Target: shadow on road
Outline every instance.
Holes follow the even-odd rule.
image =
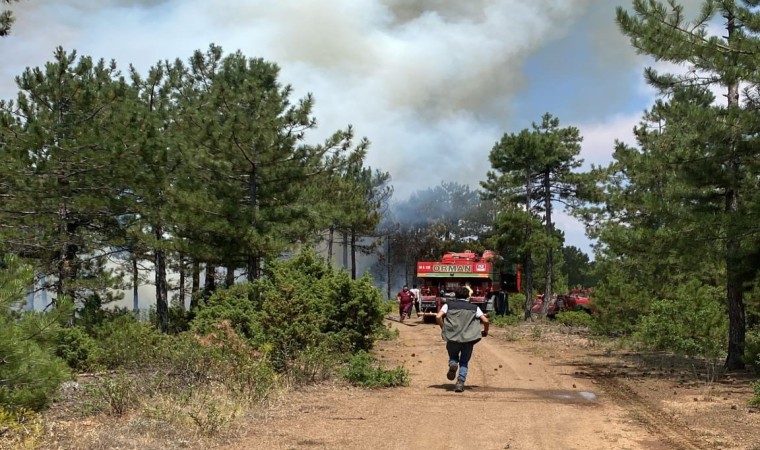
[[[592,392],[583,391],[553,390],[530,389],[503,387],[496,387],[473,385],[465,385],[465,392],[470,391],[480,393],[506,393],[519,394],[513,398],[514,401],[539,400],[549,400],[567,404],[590,405],[597,404],[597,395]],[[454,384],[437,384],[428,386],[428,388],[449,391],[453,392]]]
[[[423,324],[422,320],[418,318],[417,322],[411,323],[409,322],[414,319],[406,319],[406,321],[402,322],[401,322],[399,318],[395,317],[386,317],[386,321],[387,320],[411,327],[415,327]]]

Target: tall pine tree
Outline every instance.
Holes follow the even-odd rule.
[[[699,220],[711,220],[693,229],[681,230],[699,232],[696,228],[711,226],[714,236],[710,243],[719,241],[726,273],[725,286],[729,323],[728,352],[725,364],[728,369],[742,368],[746,325],[744,297],[744,283],[749,280],[746,263],[747,237],[755,233],[747,218],[748,190],[756,178],[756,173],[751,173],[757,153],[753,142],[757,129],[753,119],[742,107],[740,100],[741,82],[756,83],[756,55],[759,48],[760,16],[754,7],[759,3],[754,0],[705,0],[699,14],[692,22],[684,18],[683,7],[673,0],[665,4],[651,0],[635,0],[633,4],[634,15],[618,7],[617,21],[636,49],[659,60],[681,65],[689,71],[684,75],[661,74],[650,68],[645,73],[647,80],[665,95],[686,95],[694,100],[684,99],[692,107],[679,112],[680,116],[669,115],[664,123],[665,133],[657,134],[656,145],[672,149],[676,156],[661,152],[665,165],[679,157],[673,179],[664,180],[673,201],[680,201],[687,214],[699,214]],[[712,101],[705,102],[705,89],[715,86],[723,89],[726,100],[725,106]],[[719,20],[726,33],[720,35],[709,35],[710,24]],[[708,208],[716,215],[700,214]],[[685,145],[684,140],[690,140],[698,145]],[[680,133],[670,132],[680,128]]]
[[[124,232],[118,219],[129,211],[124,197],[129,184],[120,168],[133,147],[123,140],[129,125],[125,111],[132,93],[113,62],[95,61],[57,48],[54,61],[41,68],[28,69],[16,80],[20,90],[16,102],[0,102],[3,120],[0,136],[0,165],[3,206],[0,215],[3,251],[20,255],[33,261],[37,272],[49,275],[50,288],[57,294],[77,299],[96,292],[107,298],[108,289],[116,282],[105,268],[106,256],[116,243],[123,242]]]
[[[545,254],[545,272],[544,299],[552,299],[554,268],[554,253],[561,245],[561,239],[554,230],[553,212],[555,201],[571,208],[580,200],[579,193],[583,192],[579,187],[581,179],[571,171],[581,166],[582,160],[578,159],[582,138],[577,127],[560,128],[558,119],[547,113],[543,116],[540,124],[533,123],[532,129],[526,129],[518,134],[505,135],[493,148],[489,156],[493,171],[488,172],[488,178],[482,184],[489,198],[493,198],[502,205],[502,210],[508,217],[497,222],[504,225],[515,224],[523,230],[523,242],[531,246],[522,245],[523,267],[526,277],[527,295],[525,313],[528,318],[532,298],[533,262],[534,252],[539,251]],[[536,218],[541,216],[544,228],[541,240],[534,235]],[[550,301],[544,301],[541,315],[546,315]],[[527,216],[519,219],[520,214]],[[507,234],[513,233],[501,230]]]

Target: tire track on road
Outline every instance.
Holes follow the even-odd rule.
[[[604,374],[596,373],[591,373],[591,376],[610,398],[620,406],[628,410],[631,415],[654,435],[656,439],[661,440],[669,444],[669,449],[678,450],[709,450],[713,448],[691,437],[696,433],[687,426],[663,411],[645,401],[622,381]]]

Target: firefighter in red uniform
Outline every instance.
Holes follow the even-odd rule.
[[[399,310],[400,320],[403,323],[406,318],[410,316],[413,305],[415,301],[415,296],[409,289],[407,285],[404,285],[402,290],[397,295],[397,302],[399,306]]]

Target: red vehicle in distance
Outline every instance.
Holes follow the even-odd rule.
[[[558,312],[571,311],[579,311],[591,314],[598,313],[598,309],[592,305],[590,295],[592,289],[573,289],[567,294],[560,294],[556,295],[554,300],[549,306],[547,312],[547,317],[554,318]],[[537,295],[531,310],[532,314],[540,314],[543,304],[543,295]]]

